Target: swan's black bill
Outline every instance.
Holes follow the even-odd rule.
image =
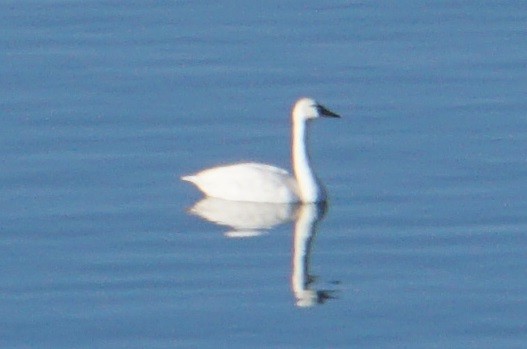
[[[323,116],[328,117],[340,118],[341,116],[329,110],[323,106],[321,105],[317,105],[318,112]]]

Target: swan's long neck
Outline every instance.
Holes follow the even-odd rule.
[[[306,121],[302,119],[298,120],[293,119],[292,142],[292,159],[293,171],[298,185],[300,197],[303,202],[317,202],[326,200],[323,188],[320,186],[311,166],[307,146],[307,126]]]

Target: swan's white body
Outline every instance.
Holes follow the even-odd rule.
[[[310,162],[306,145],[308,121],[323,116],[338,117],[338,115],[328,110],[310,98],[302,98],[296,102],[292,114],[292,161],[294,177],[285,170],[270,165],[255,163],[245,163],[216,167],[204,170],[196,174],[182,177],[182,180],[188,181],[194,184],[207,196],[236,201],[279,203],[285,203],[302,202],[306,203],[321,202],[326,200],[326,193],[323,186],[313,172]]]
[[[195,175],[182,177],[183,180],[189,181],[195,184],[208,196],[227,200],[257,202],[268,202],[287,203],[299,201],[299,193],[295,179],[285,170],[269,165],[257,163],[241,163],[237,164],[213,168],[204,170]]]

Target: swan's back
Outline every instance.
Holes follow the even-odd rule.
[[[273,166],[257,163],[241,163],[239,164],[217,167],[204,170],[196,174],[182,177],[182,180],[188,181],[196,185],[207,196],[236,201],[267,202],[272,203],[283,203],[300,202],[296,180],[286,171]]]

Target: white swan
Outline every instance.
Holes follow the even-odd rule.
[[[294,178],[285,170],[269,165],[257,163],[243,163],[206,169],[196,174],[182,177],[181,179],[193,183],[207,196],[228,200],[253,202],[286,203],[300,202],[307,203],[322,202],[326,200],[326,194],[323,186],[314,173],[311,166],[308,152],[306,147],[307,133],[307,126],[311,120],[320,117],[341,117],[310,98],[301,98],[295,104],[292,111],[292,163]]]

